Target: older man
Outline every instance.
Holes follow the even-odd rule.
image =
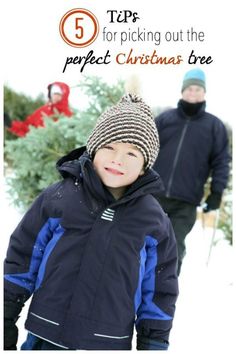
[[[177,240],[179,261],[178,266],[178,275],[180,272],[182,261],[186,252],[185,243],[185,239],[187,235],[191,230],[196,220],[196,208],[201,202],[204,192],[204,186],[209,176],[212,175],[210,192],[205,201],[204,212],[208,212],[219,208],[221,201],[223,191],[226,187],[229,173],[229,165],[230,157],[228,151],[228,140],[226,128],[220,119],[205,111],[206,102],[205,100],[206,86],[205,73],[200,69],[196,68],[189,71],[185,74],[182,86],[182,98],[179,100],[177,108],[168,110],[161,114],[156,119],[156,123],[160,138],[160,153],[155,163],[154,168],[160,175],[164,183],[165,189],[158,197],[158,199],[171,220]]]

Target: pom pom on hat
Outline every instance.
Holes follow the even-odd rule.
[[[133,144],[135,146],[140,150],[144,157],[146,169],[152,167],[158,155],[159,149],[159,139],[158,134],[151,109],[143,100],[141,97],[134,94],[125,94],[117,104],[111,107],[102,114],[99,118],[94,129],[88,139],[87,144],[87,150],[92,158],[98,149],[112,142],[121,142]]]
[[[188,71],[185,75],[183,81],[182,88],[181,92],[182,92],[188,87],[192,85],[197,85],[203,87],[206,92],[206,82],[205,73],[200,69],[196,69],[198,68]]]

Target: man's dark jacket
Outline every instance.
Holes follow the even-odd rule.
[[[197,206],[200,202],[203,196],[205,183],[210,174],[212,178],[211,187],[211,192],[222,194],[225,187],[226,187],[229,173],[229,162],[230,158],[228,150],[228,138],[226,128],[220,119],[205,111],[205,101],[197,113],[190,117],[185,114],[180,101],[177,108],[166,111],[159,115],[155,120],[159,134],[160,142],[160,151],[154,167],[160,176],[166,189],[159,194],[170,198],[174,198],[185,201]]]
[[[176,247],[175,238],[169,220],[152,194],[158,191],[161,178],[151,169],[133,183],[122,198],[116,201],[100,181],[86,152],[77,149],[59,161],[58,168],[64,179],[45,190],[36,200],[12,235],[5,262],[5,289],[11,301],[14,297],[24,295],[26,299],[33,295],[26,323],[26,330],[63,348],[78,349],[131,349],[134,323],[136,326],[140,343],[146,343],[146,349],[156,340],[167,341],[172,324],[178,290],[176,271]]]

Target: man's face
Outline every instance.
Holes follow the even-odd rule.
[[[196,85],[189,85],[182,93],[182,99],[190,103],[196,103],[203,102],[205,99],[205,92],[203,87]]]
[[[96,152],[93,163],[96,171],[103,183],[110,191],[115,197],[119,198],[123,193],[127,186],[133,183],[138,177],[144,173],[143,169],[144,163],[144,158],[141,152],[133,145],[128,143],[119,142],[117,143],[111,143],[101,148]]]

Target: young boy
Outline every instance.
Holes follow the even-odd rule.
[[[60,160],[57,167],[65,179],[46,189],[35,201],[11,237],[5,264],[5,349],[16,349],[17,335],[16,322],[24,302],[33,294],[25,326],[29,333],[27,339],[21,348],[26,350],[69,349],[114,350],[131,350],[134,323],[137,331],[137,349],[167,350],[169,334],[171,329],[178,289],[176,272],[177,258],[175,238],[169,220],[152,194],[156,194],[161,185],[160,178],[151,168],[157,156],[159,149],[158,135],[150,108],[139,97],[132,95],[125,95],[119,103],[102,114],[87,142],[87,147],[75,150]]]

